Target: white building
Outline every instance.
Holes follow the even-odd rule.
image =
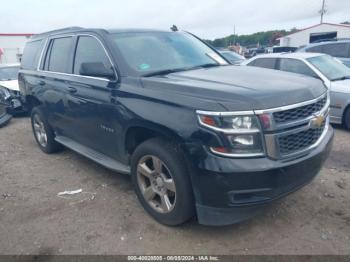
[[[25,44],[28,39],[32,34],[4,34],[0,33],[0,64],[15,63],[20,62],[20,61],[23,51]]]
[[[283,37],[279,38],[280,46],[284,46],[297,47],[303,46],[318,40],[327,39],[338,38],[350,38],[350,25],[342,24],[321,23],[321,24],[315,25],[298,31]]]

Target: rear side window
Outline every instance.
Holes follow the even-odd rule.
[[[327,44],[323,46],[322,51],[322,52],[335,57],[349,57],[348,50],[348,45],[345,43],[336,43],[332,44]]]
[[[249,65],[253,66],[266,68],[271,69],[275,69],[275,67],[276,59],[274,58],[257,58],[259,59],[255,59],[252,63],[248,64]]]
[[[102,63],[106,68],[110,69],[112,66],[103,47],[99,41],[93,37],[87,36],[80,36],[78,40],[78,42],[75,55],[74,68],[73,72],[77,75],[80,75],[80,70],[82,63]]]
[[[322,45],[318,45],[318,46],[311,47],[306,49],[307,52],[318,53],[322,53]]]
[[[69,69],[69,63],[71,59],[72,37],[62,37],[64,38],[59,38],[51,40],[49,47],[49,48],[45,61],[45,70],[49,71],[67,73],[71,73]]]
[[[21,62],[21,66],[23,69],[30,70],[34,70],[37,68],[41,53],[42,48],[43,40],[38,40],[36,41],[28,42],[25,46]]]
[[[315,77],[317,77],[317,75],[303,62],[299,60],[294,59],[290,59],[282,58],[284,59],[280,59],[280,63],[279,68],[280,70],[289,72],[301,74],[310,76]]]

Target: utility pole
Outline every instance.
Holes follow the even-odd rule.
[[[325,0],[322,0],[322,8],[319,12],[321,15],[320,22],[322,25],[323,21],[323,17],[327,10],[325,8]]]
[[[234,32],[233,37],[233,41],[232,45],[235,45],[236,43],[236,27],[234,24]]]

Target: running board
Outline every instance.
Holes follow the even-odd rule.
[[[107,156],[87,147],[81,144],[76,142],[71,139],[64,136],[56,136],[55,139],[57,142],[84,156],[94,161],[107,168],[117,172],[120,173],[126,174],[130,174],[130,167],[119,162]]]

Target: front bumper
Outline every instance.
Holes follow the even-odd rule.
[[[261,207],[274,200],[284,196],[300,188],[310,182],[319,172],[331,149],[333,138],[333,129],[330,127],[320,145],[308,154],[300,158],[288,161],[278,161],[267,158],[243,159],[233,159],[221,157],[208,153],[205,159],[197,163],[197,171],[192,176],[197,213],[199,223],[207,225],[226,225],[236,223],[251,217],[259,211]]]

